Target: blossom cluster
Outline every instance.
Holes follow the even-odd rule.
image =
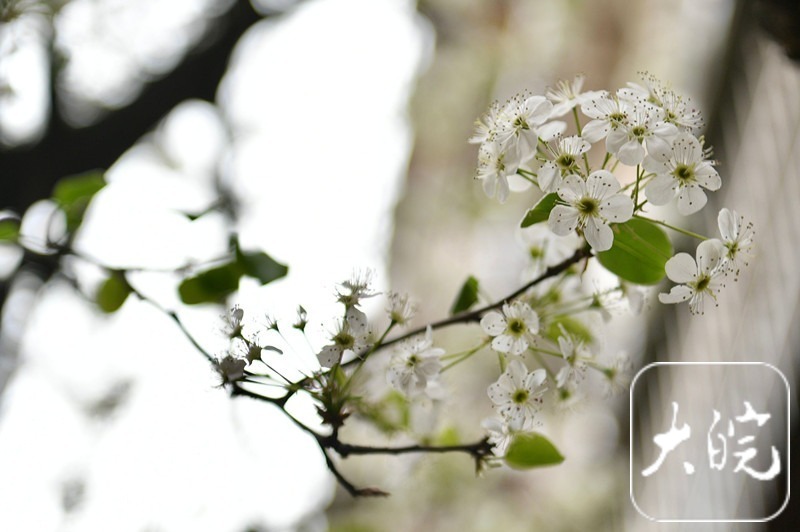
[[[547,226],[553,235],[576,236],[598,254],[614,247],[615,227],[637,217],[687,234],[697,235],[647,217],[649,205],[662,206],[674,203],[679,214],[686,216],[700,211],[708,202],[706,192],[719,190],[722,183],[703,137],[697,135],[703,124],[700,112],[688,100],[648,74],[643,74],[643,84],[631,83],[615,91],[583,91],[584,77],[580,75],[570,82],[562,81],[543,95],[521,92],[504,103],[494,102],[476,124],[476,132],[469,142],[479,144],[476,179],[480,180],[487,195],[505,203],[511,191],[509,179],[523,179],[533,184],[545,197],[552,196],[547,217]],[[690,266],[685,253],[672,258],[665,273],[671,280],[683,284],[658,299],[665,303],[689,301],[691,312],[702,312],[703,295],[714,296],[722,284],[715,281],[731,273],[738,274],[742,256],[748,255],[753,243],[753,227],[725,208],[719,212],[721,241],[703,246],[703,259],[698,255],[692,277],[687,273]],[[568,125],[562,118],[571,113],[576,134],[567,135]],[[710,249],[724,246],[724,258]],[[711,284],[704,280],[713,270],[715,274]],[[622,172],[626,166],[636,170]]]
[[[592,352],[592,336],[583,334],[581,321],[559,320],[597,309],[607,321],[610,309],[626,298],[634,312],[641,310],[647,286],[657,284],[665,277],[677,284],[657,298],[664,304],[688,302],[692,314],[703,313],[707,300],[714,300],[730,276],[737,277],[753,251],[754,227],[735,212],[723,207],[718,214],[719,237],[706,237],[652,217],[653,206],[673,205],[679,215],[688,216],[701,210],[708,202],[707,193],[718,190],[723,184],[700,131],[704,121],[692,102],[646,73],[640,83],[630,83],[615,91],[583,91],[584,76],[561,82],[543,95],[522,92],[502,103],[494,102],[478,121],[470,142],[479,145],[476,176],[487,196],[505,203],[514,190],[529,194],[530,187],[511,185],[527,180],[539,199],[522,220],[523,233],[532,264],[529,276],[535,279],[583,248],[619,279],[616,287],[587,294],[582,286],[569,294],[563,276],[550,287],[544,283],[484,315],[480,323],[492,349],[502,355],[501,375],[487,391],[499,417],[487,420],[484,425],[497,449],[503,450],[518,432],[531,431],[548,388],[565,403],[574,398],[588,367],[599,370],[616,390],[628,363],[620,356],[607,365],[599,364]],[[701,239],[694,256],[684,252],[675,253],[664,229]],[[636,272],[645,266],[651,273],[646,277]],[[527,359],[533,361],[539,369],[529,370]]]

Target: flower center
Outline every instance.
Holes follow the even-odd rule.
[[[689,166],[682,164],[676,167],[673,174],[681,183],[687,183],[693,180],[694,174],[693,169]]]
[[[528,401],[529,393],[526,389],[519,389],[514,392],[512,398],[513,402],[517,404],[523,404]]]
[[[519,319],[512,319],[508,321],[508,326],[507,328],[509,332],[516,336],[521,335],[526,329],[525,325],[523,321]]]
[[[413,367],[419,362],[419,358],[415,355],[410,355],[406,363],[407,368],[408,367]]]
[[[633,135],[637,138],[640,138],[644,136],[646,132],[646,129],[642,126],[636,126],[631,130]]]
[[[710,283],[711,279],[709,276],[701,276],[696,282],[695,288],[697,292],[701,292],[706,291]]]
[[[529,252],[531,259],[536,260],[538,260],[544,258],[545,253],[543,248],[541,247],[535,247],[533,246],[529,248]]]
[[[519,116],[514,120],[513,124],[514,128],[520,130],[520,129],[524,130],[528,130],[529,126],[524,118],[520,116]]]
[[[342,331],[337,334],[333,337],[334,344],[339,347],[343,349],[349,349],[353,347],[355,343],[355,340],[353,336],[347,333]]]
[[[572,167],[575,163],[575,159],[573,155],[569,154],[561,154],[557,160],[557,164],[563,168],[568,168]]]
[[[599,212],[599,203],[596,199],[589,197],[584,197],[579,200],[575,206],[581,215],[586,216],[596,216]]]

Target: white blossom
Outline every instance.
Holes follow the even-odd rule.
[[[420,335],[398,345],[390,363],[387,374],[387,380],[393,387],[408,396],[412,396],[424,393],[435,380],[442,369],[441,356],[445,353],[444,349],[433,347],[432,331],[429,325],[424,336]]]
[[[489,198],[497,196],[499,202],[504,203],[508,197],[510,190],[508,180],[508,176],[516,173],[520,163],[516,154],[507,150],[502,149],[498,142],[486,142],[479,148],[479,164],[477,170],[476,178],[482,181],[484,191]]]
[[[752,223],[745,223],[743,218],[735,212],[723,207],[718,214],[718,224],[723,244],[726,248],[725,259],[725,266],[738,277],[741,264],[747,265],[747,260],[751,255],[751,251],[754,244],[754,238],[755,234]]]
[[[534,417],[539,410],[546,387],[542,386],[546,378],[546,373],[544,369],[539,369],[529,372],[524,363],[515,359],[510,362],[504,373],[500,375],[499,379],[488,388],[488,394],[498,412],[508,423],[510,430],[526,430],[532,426]]]
[[[504,456],[508,447],[512,440],[515,433],[504,420],[494,417],[487,418],[482,421],[481,425],[487,433],[489,443],[493,445],[493,449],[496,456]]]
[[[520,93],[511,98],[500,111],[500,118],[497,122],[496,139],[503,148],[515,153],[517,161],[523,162],[535,156],[539,136],[537,127],[543,124],[550,116],[553,105],[543,96]]]
[[[591,144],[580,136],[560,137],[554,148],[550,145],[549,149],[551,153],[552,160],[545,162],[538,171],[538,185],[542,191],[548,193],[556,191],[562,182],[561,177],[570,174],[579,172],[578,166],[581,156],[591,149]]]
[[[581,74],[575,76],[571,83],[565,80],[560,80],[555,87],[547,90],[546,97],[554,104],[550,117],[559,117],[564,115],[570,111],[575,107],[601,95],[603,91],[590,91],[582,92],[585,76]]]
[[[577,229],[581,230],[592,248],[596,251],[604,251],[610,249],[613,243],[613,232],[609,226],[610,222],[624,222],[630,219],[633,213],[633,203],[629,196],[618,194],[620,187],[614,175],[604,169],[591,173],[585,181],[576,175],[567,176],[558,191],[558,195],[565,204],[555,206],[550,213],[548,222],[552,231],[558,235],[566,235]]]
[[[416,306],[410,300],[407,294],[402,295],[396,292],[391,292],[388,296],[388,301],[387,312],[391,321],[399,325],[404,325],[412,319],[416,312]]]
[[[642,164],[646,153],[665,153],[670,149],[671,143],[678,133],[678,129],[675,125],[659,120],[658,116],[653,112],[651,107],[641,105],[636,107],[629,115],[627,121],[608,133],[606,140],[606,147],[608,152],[614,154],[621,163],[631,166]]]
[[[556,383],[558,388],[564,388],[570,383],[576,384],[584,379],[587,360],[591,359],[591,353],[582,341],[568,332],[561,326],[561,334],[558,338],[559,349],[566,363],[559,371],[556,377]]]
[[[480,323],[484,332],[494,337],[491,344],[493,349],[502,353],[509,353],[513,355],[518,355],[524,352],[533,341],[535,335],[539,330],[539,320],[538,316],[527,303],[518,300],[504,304],[502,313],[495,311],[491,311],[484,315]]]
[[[628,102],[620,99],[616,96],[610,96],[605,94],[600,97],[593,99],[588,102],[584,103],[581,107],[582,112],[587,116],[593,119],[584,126],[582,130],[582,137],[591,143],[594,143],[606,137],[609,133],[626,124],[628,120],[628,116],[632,109],[632,105]]]
[[[706,204],[707,198],[703,189],[714,191],[721,187],[721,179],[710,161],[704,160],[704,152],[700,141],[692,135],[684,132],[676,137],[669,152],[650,152],[644,161],[644,169],[657,175],[645,186],[645,193],[649,201],[656,205],[666,205],[677,193],[678,199],[677,203],[678,211],[683,215],[688,215],[698,211]]]
[[[341,362],[342,358],[346,354],[356,353],[369,346],[370,331],[368,323],[364,313],[354,307],[349,307],[344,319],[338,323],[336,332],[331,337],[332,344],[323,347],[317,356],[321,366],[329,368]]]
[[[703,314],[706,296],[716,301],[717,294],[724,285],[725,267],[720,267],[725,256],[726,249],[722,242],[716,239],[711,239],[701,242],[697,249],[697,261],[687,253],[679,253],[667,261],[665,268],[668,278],[674,282],[681,283],[673,287],[669,293],[659,293],[659,299],[662,303],[671,304],[689,301],[690,311],[694,314]]]

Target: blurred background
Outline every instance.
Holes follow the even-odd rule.
[[[291,268],[288,277],[266,286],[243,282],[235,300],[249,315],[293,318],[297,303],[311,311],[311,341],[323,344],[326,320],[336,315],[331,291],[356,268],[373,268],[379,289],[407,291],[420,302],[419,324],[445,316],[463,280],[471,273],[496,298],[518,287],[528,254],[514,229],[531,201],[525,195],[498,206],[473,181],[477,150],[465,141],[490,102],[526,89],[539,94],[560,79],[586,74],[586,89],[617,89],[647,70],[690,98],[703,113],[724,186],[690,222],[695,230],[714,235],[718,208],[732,207],[756,223],[757,257],[705,316],[689,316],[686,307],[663,308],[653,295],[641,317],[617,316],[605,348],[629,352],[637,369],[653,361],[765,361],[780,369],[795,385],[799,337],[794,326],[800,285],[795,261],[800,244],[800,160],[799,8],[793,0],[497,0],[259,0],[148,1],[98,0],[5,0],[0,5],[0,207],[23,215],[22,234],[32,243],[46,241],[54,208],[46,199],[59,178],[101,167],[110,183],[95,197],[74,246],[112,268],[140,269],[136,287],[178,312],[205,345],[215,346],[222,306],[183,307],[176,294],[176,267],[222,254],[232,229],[250,249],[262,249]],[[227,397],[204,361],[170,320],[149,305],[130,297],[119,313],[104,316],[75,286],[91,292],[103,275],[84,261],[59,262],[5,245],[0,248],[2,313],[0,351],[0,531],[495,530],[639,530],[682,526],[654,524],[637,513],[629,500],[629,415],[627,395],[550,414],[543,429],[569,459],[558,468],[524,473],[494,470],[476,479],[470,461],[460,456],[347,459],[342,468],[358,484],[377,485],[393,493],[389,499],[354,500],[337,488],[315,444],[270,406]],[[477,364],[447,374],[460,392],[444,406],[443,425],[468,442],[480,437],[479,421],[491,413],[484,390],[497,377]],[[642,401],[660,404],[677,395],[689,402],[710,401],[716,389],[698,378],[649,384]],[[669,424],[669,413],[641,408],[631,442],[642,444]],[[697,505],[774,508],[772,496],[739,498],[733,495],[697,493]],[[448,351],[468,347],[481,333],[465,326],[436,336]],[[763,397],[785,394],[748,378],[724,384]],[[792,502],[776,521],[739,528],[784,530],[798,518]],[[641,495],[665,513],[676,498],[663,491]],[[201,212],[222,196],[220,212],[191,220],[181,212]],[[667,488],[680,493],[686,479],[676,475]],[[776,439],[788,429],[772,419]],[[371,435],[355,430],[353,440]]]

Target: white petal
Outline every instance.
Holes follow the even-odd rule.
[[[510,189],[508,181],[505,176],[500,176],[497,180],[497,198],[501,203],[505,203],[508,197]]]
[[[695,167],[695,178],[698,184],[709,190],[715,191],[721,187],[721,178],[715,169],[709,163],[701,163]]]
[[[631,166],[635,166],[642,163],[645,155],[645,150],[641,143],[634,139],[623,144],[619,149],[616,155],[621,163]]]
[[[560,172],[553,162],[546,162],[540,169],[538,173],[538,183],[541,190],[546,193],[556,192],[555,191],[561,183]]]
[[[611,248],[613,243],[613,232],[607,223],[603,222],[597,218],[589,218],[584,229],[584,235],[587,241],[596,252],[605,251]]]
[[[620,128],[610,132],[606,138],[606,147],[608,152],[614,154],[618,153],[619,149],[628,141],[628,136],[626,132]]]
[[[688,287],[684,285],[679,285],[672,288],[668,294],[662,293],[659,294],[659,301],[665,304],[673,304],[683,302],[689,300],[692,296],[694,292]]]
[[[505,331],[507,324],[506,320],[499,312],[491,311],[482,317],[480,324],[484,332],[492,336],[496,336]]]
[[[582,134],[583,138],[589,142],[594,143],[606,137],[610,131],[610,127],[607,121],[603,120],[592,120],[583,127]]]
[[[690,186],[682,187],[678,195],[677,207],[680,214],[685,215],[690,215],[700,210],[707,202],[707,198],[705,192],[697,185],[688,185]]]
[[[621,194],[617,194],[606,199],[601,205],[600,210],[601,215],[611,222],[624,222],[628,220],[632,217],[634,205],[630,197]]]
[[[720,233],[724,240],[730,242],[735,241],[738,236],[737,218],[735,212],[733,214],[727,207],[720,210],[718,217],[718,224]]]
[[[577,228],[578,222],[578,211],[574,208],[562,205],[556,205],[551,211],[549,216],[548,223],[549,227],[556,235],[565,236],[573,232]]]
[[[553,140],[564,132],[567,126],[565,122],[561,121],[553,121],[540,126],[537,130],[539,137],[546,142]]]
[[[655,205],[665,205],[674,197],[677,184],[674,178],[667,174],[659,174],[651,182],[646,185],[645,189],[645,193],[648,200]]]
[[[335,364],[339,362],[342,354],[342,350],[334,345],[330,345],[322,348],[321,352],[317,355],[321,366],[329,368],[334,366]]]
[[[697,265],[693,257],[687,253],[678,253],[667,261],[665,265],[666,274],[670,280],[679,283],[686,283],[695,279],[698,271]]]
[[[575,175],[568,175],[563,180],[561,185],[558,189],[558,194],[561,199],[569,203],[571,203],[586,195],[586,186],[582,178]]]
[[[514,342],[514,338],[509,335],[503,334],[494,338],[491,344],[492,349],[498,352],[503,353],[509,353],[511,350]]]
[[[531,372],[527,377],[525,383],[525,387],[529,390],[534,391],[542,385],[546,378],[546,371],[540,368]]]
[[[705,273],[710,273],[721,261],[726,254],[726,248],[719,239],[709,239],[702,242],[697,249],[697,261],[698,269]]]
[[[659,158],[663,156],[660,154],[665,154],[669,152],[671,147],[670,142],[666,139],[662,137],[657,135],[652,136],[647,138],[645,142],[646,147],[649,154],[659,154],[654,157]]]
[[[604,170],[599,170],[591,173],[587,178],[586,183],[586,190],[589,196],[598,199],[602,199],[607,196],[614,194],[621,188],[617,180],[611,172]]]

